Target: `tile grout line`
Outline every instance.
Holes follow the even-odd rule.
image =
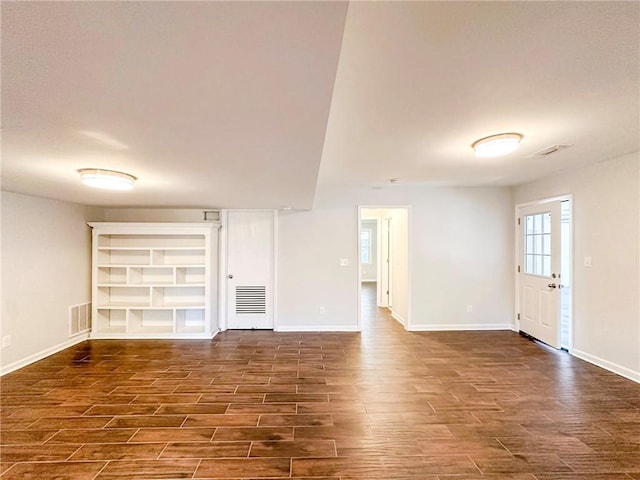
[[[198,463],[197,463],[191,476],[192,479],[197,477],[195,477],[195,476],[203,460],[201,457],[199,460],[198,458]]]
[[[107,467],[109,465],[110,461],[111,460],[107,460],[100,470],[99,470],[93,478],[93,480],[99,479],[98,478]]]

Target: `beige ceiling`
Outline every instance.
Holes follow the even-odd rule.
[[[401,185],[513,185],[577,165],[600,161],[639,150],[640,78],[640,2],[352,2],[184,2],[2,2],[2,189],[94,205],[265,208],[311,208],[315,195],[336,195],[348,189],[378,187],[397,177]],[[75,169],[97,167],[128,171],[140,178],[134,191],[121,194],[105,193],[80,185]],[[469,145],[482,136],[507,131],[525,134],[519,151],[498,159],[476,159]],[[533,152],[558,142],[574,146],[542,159],[526,158]]]

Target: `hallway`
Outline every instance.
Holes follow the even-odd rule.
[[[509,331],[408,333],[385,310],[376,308],[368,288],[363,289],[363,333],[280,333],[268,331],[226,331],[209,341],[88,341],[2,378],[2,479],[148,479],[169,478],[225,479],[288,478],[325,480],[368,479],[425,480],[623,480],[640,479],[640,386],[563,353],[552,352]]]

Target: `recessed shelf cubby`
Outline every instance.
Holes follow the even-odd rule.
[[[198,284],[205,285],[205,267],[176,267],[176,284],[185,285],[189,285]]]
[[[175,276],[173,267],[129,267],[129,279],[128,283],[134,285],[141,285],[174,284]]]
[[[98,267],[97,274],[97,281],[99,285],[110,285],[127,284],[127,271],[126,267]]]
[[[92,317],[96,322],[92,327],[106,333],[126,333],[126,315],[127,311],[124,309],[103,309],[99,308],[96,315]]]

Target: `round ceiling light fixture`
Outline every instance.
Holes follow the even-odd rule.
[[[127,173],[110,170],[94,168],[84,168],[78,170],[83,184],[97,188],[113,190],[131,190],[137,178]]]
[[[518,133],[502,133],[485,137],[474,142],[471,146],[478,157],[492,157],[505,155],[514,151],[518,148],[519,144],[523,137],[523,135]]]

